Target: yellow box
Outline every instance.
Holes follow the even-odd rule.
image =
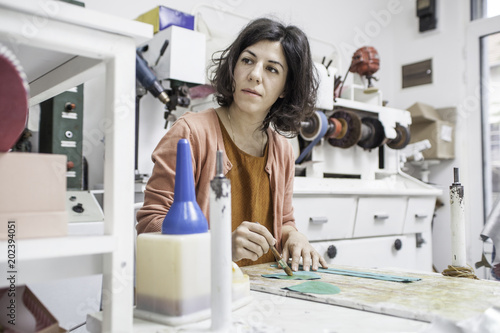
[[[156,33],[167,28],[172,25],[182,27],[187,29],[194,30],[194,16],[185,13],[163,6],[158,6],[153,9],[137,17],[136,20],[142,22],[151,24],[154,28],[154,33]]]

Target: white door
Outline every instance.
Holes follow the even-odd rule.
[[[500,1],[473,0],[471,8],[478,8],[476,20],[472,20],[467,29],[466,55],[467,59],[467,94],[461,109],[462,117],[461,130],[471,134],[467,136],[467,154],[463,158],[464,165],[469,164],[470,171],[482,174],[482,182],[473,183],[469,188],[469,204],[466,208],[467,219],[475,223],[470,223],[469,238],[470,249],[469,256],[475,261],[480,261],[483,247],[482,241],[477,237],[481,232],[486,221],[490,218],[497,218],[491,214],[500,198],[500,15]]]

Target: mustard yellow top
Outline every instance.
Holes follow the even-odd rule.
[[[219,120],[222,133],[225,151],[229,160],[234,165],[226,176],[231,181],[231,186],[232,232],[244,221],[258,222],[264,226],[273,234],[273,216],[272,197],[270,185],[269,176],[265,169],[268,153],[268,145],[266,144],[263,158],[250,155],[238,148],[231,138],[224,126]],[[239,267],[275,261],[272,251],[270,251],[255,261],[248,259],[243,259],[237,262]]]

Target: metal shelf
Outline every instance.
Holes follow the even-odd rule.
[[[7,267],[1,271],[8,276],[11,274],[16,274],[16,285],[40,282],[56,279],[76,277],[99,274],[103,273],[102,254],[112,254],[116,247],[114,236],[89,236],[87,237],[65,237],[16,240],[16,250],[15,269],[11,270],[8,265],[7,258],[3,257],[0,262],[1,267]],[[3,241],[0,244],[0,249],[1,253],[7,253],[7,242]],[[0,288],[8,287],[11,283],[5,278],[0,283]]]
[[[104,188],[106,192],[104,203],[105,219],[103,236],[71,236],[55,238],[16,240],[16,254],[17,284],[43,281],[103,273],[103,291],[106,295],[106,300],[103,304],[103,332],[132,332],[133,304],[133,225],[123,222],[133,220],[134,192],[133,172],[134,168],[133,136],[135,116],[135,48],[153,37],[153,29],[151,25],[112,16],[63,2],[46,0],[26,0],[20,1],[0,0],[0,42],[8,46],[29,71],[27,74],[30,82],[31,106],[100,75],[104,75],[106,81],[103,120],[107,125],[104,134],[106,138],[104,176]],[[3,254],[0,260],[2,281],[0,286],[6,286],[7,264],[7,241],[0,241],[0,248]]]

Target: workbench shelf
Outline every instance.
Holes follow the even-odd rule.
[[[133,228],[134,200],[134,138],[129,133],[134,133],[135,111],[135,48],[153,37],[153,30],[151,25],[112,16],[60,1],[38,0],[26,0],[20,1],[0,0],[0,42],[12,50],[26,70],[30,86],[30,107],[96,77],[104,75],[106,83],[105,88],[104,114],[100,115],[107,125],[104,134],[106,138],[104,174],[104,189],[106,193],[104,200],[104,235],[64,237],[16,240],[17,264],[17,284],[22,284],[98,274],[103,274],[103,290],[107,295],[107,301],[103,303],[103,332],[132,332],[133,312],[133,272],[134,234]],[[6,287],[7,262],[6,257],[7,241],[0,241],[0,249],[4,254],[0,260],[1,272],[0,287]]]

